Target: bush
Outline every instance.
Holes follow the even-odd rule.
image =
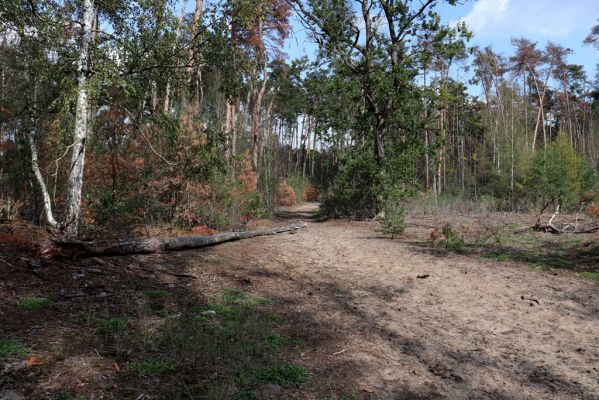
[[[555,141],[548,146],[546,150],[538,152],[533,161],[532,173],[529,186],[532,190],[533,198],[541,201],[543,205],[555,201],[562,204],[565,210],[572,210],[582,203],[590,201],[597,196],[597,176],[582,156],[572,148],[568,135],[564,133],[560,133]]]
[[[393,238],[397,235],[402,233],[405,231],[406,225],[404,218],[405,211],[404,204],[406,196],[406,192],[401,186],[392,186],[387,192],[384,205],[383,232]]]
[[[312,202],[317,202],[319,198],[319,194],[318,190],[315,186],[311,184],[307,184],[304,188],[303,197],[305,201]]]
[[[374,217],[381,208],[383,197],[380,170],[371,152],[356,152],[348,154],[340,160],[339,169],[330,192],[324,196],[321,206],[321,211],[324,215],[335,218],[365,219]]]
[[[455,230],[450,223],[446,223],[442,228],[442,232],[444,239],[439,244],[447,250],[459,252],[463,250],[464,245],[464,241]]]
[[[276,204],[282,206],[294,206],[297,202],[297,196],[295,191],[285,180],[279,183],[277,191],[277,196]]]

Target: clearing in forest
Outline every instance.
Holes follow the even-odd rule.
[[[428,246],[430,228],[441,222],[433,217],[409,217],[409,229],[403,238],[392,240],[382,236],[377,222],[318,221],[312,218],[316,205],[307,203],[279,214],[281,225],[298,218],[311,219],[307,227],[292,234],[254,238],[200,250],[139,256],[94,258],[39,267],[22,256],[4,257],[1,268],[0,351],[4,366],[0,386],[14,398],[109,399],[209,398],[227,399],[599,399],[599,286],[590,277],[596,277],[597,251],[587,247],[586,258],[571,258],[566,245],[584,246],[583,238],[572,238],[577,243],[563,243],[564,238],[541,233],[497,234],[488,247],[469,248],[469,239],[459,253]],[[453,217],[454,230],[466,234],[478,217]],[[485,221],[497,218],[509,227],[517,218],[488,214]],[[516,239],[530,247],[517,250]],[[28,360],[31,365],[17,366],[18,360]],[[579,266],[586,266],[587,274],[580,276]]]

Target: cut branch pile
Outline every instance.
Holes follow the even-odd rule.
[[[598,232],[599,230],[599,221],[594,221],[579,223],[579,219],[580,209],[577,213],[574,222],[557,222],[556,220],[560,213],[560,205],[557,205],[555,211],[546,223],[542,223],[542,215],[548,205],[546,205],[538,216],[535,224],[533,227],[534,230],[556,234],[567,233],[584,234]]]
[[[207,236],[200,235],[158,238],[134,238],[90,241],[70,241],[66,242],[56,241],[44,241],[37,247],[37,254],[39,258],[47,260],[58,258],[68,258],[72,259],[95,256],[123,255],[156,253],[162,251],[173,251],[200,248],[227,242],[261,236],[274,235],[287,232],[291,232],[306,227],[305,222],[297,225],[269,229],[240,232],[231,232]]]

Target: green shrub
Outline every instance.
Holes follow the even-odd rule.
[[[348,154],[341,159],[339,169],[330,192],[324,196],[321,205],[322,214],[332,218],[366,219],[374,217],[381,208],[383,197],[380,170],[371,152],[357,152]]]
[[[404,232],[406,228],[406,224],[404,219],[405,211],[404,204],[406,196],[406,191],[401,187],[397,185],[388,189],[385,197],[383,225],[383,232],[393,238],[398,235]]]
[[[450,223],[446,223],[442,228],[442,232],[444,239],[440,242],[440,246],[444,247],[446,250],[459,252],[463,250],[464,245],[464,241],[455,230]]]
[[[582,156],[573,149],[567,133],[560,133],[555,141],[548,146],[546,150],[539,151],[533,160],[532,172],[529,185],[531,189],[530,194],[544,205],[554,200],[562,204],[566,210],[573,210],[582,202],[590,201],[597,196],[597,177],[595,173]]]

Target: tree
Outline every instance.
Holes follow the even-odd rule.
[[[362,0],[357,2],[357,8],[351,1],[316,1],[293,0],[292,4],[305,25],[319,44],[321,56],[333,64],[340,65],[336,68],[355,89],[346,102],[350,100],[359,106],[357,114],[351,117],[353,142],[355,146],[371,153],[377,165],[367,187],[379,193],[374,197],[376,203],[370,209],[378,209],[383,203],[384,193],[380,192],[385,186],[411,180],[415,170],[402,166],[415,164],[403,158],[410,153],[409,160],[415,155],[415,147],[420,147],[418,136],[426,123],[423,119],[421,97],[422,93],[415,81],[419,71],[419,60],[434,50],[440,59],[445,55],[444,61],[453,60],[456,55],[453,51],[461,46],[454,46],[469,36],[465,26],[460,25],[454,30],[441,27],[439,16],[433,11],[436,1],[385,0],[387,1]],[[431,46],[420,46],[415,39],[426,36]],[[456,1],[449,1],[453,6]],[[388,180],[387,185],[381,184]]]
[[[535,195],[544,204],[556,202],[566,209],[572,210],[593,199],[598,195],[594,191],[597,187],[597,174],[589,166],[580,154],[573,150],[567,133],[560,133],[555,141],[544,151],[537,153],[534,160],[530,183]]]

